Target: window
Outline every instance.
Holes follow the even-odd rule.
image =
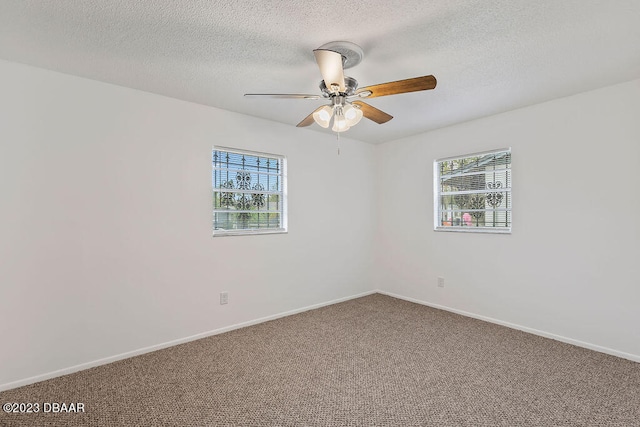
[[[212,154],[213,170],[213,188],[214,236],[251,234],[282,233],[287,231],[286,186],[286,158],[283,156],[230,149],[215,146]]]
[[[511,193],[511,149],[502,150],[437,160],[434,162],[435,230],[507,233],[511,233],[511,208],[512,204]]]

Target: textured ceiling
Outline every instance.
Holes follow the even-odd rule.
[[[465,121],[640,77],[640,0],[457,1],[453,0],[289,1],[250,0],[245,1],[17,0],[0,0],[0,58],[230,110],[294,126],[324,101],[320,100],[243,98],[243,93],[319,93],[320,74],[311,50],[331,41],[346,40],[362,46],[365,56],[359,65],[345,71],[363,86],[431,74],[439,80],[436,90],[371,99],[367,102],[395,117],[383,126],[364,120],[344,135],[376,144]],[[325,131],[315,124],[300,132]]]

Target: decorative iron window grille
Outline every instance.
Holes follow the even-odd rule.
[[[502,149],[495,151],[468,155],[460,157],[442,159],[434,161],[434,202],[435,230],[510,233],[512,224],[511,175],[511,149]]]
[[[286,160],[284,156],[217,147],[212,152],[213,173],[213,188],[214,236],[227,235],[278,233],[287,231],[286,204]]]

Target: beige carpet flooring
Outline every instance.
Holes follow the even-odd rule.
[[[640,426],[640,364],[477,320],[376,294],[234,331],[1,393],[0,402],[83,402],[86,408],[83,414],[66,413],[12,414],[0,413],[1,426],[396,426]]]

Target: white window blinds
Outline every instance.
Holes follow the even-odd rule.
[[[512,224],[511,213],[512,202],[511,197],[511,149],[501,150],[438,160],[434,161],[435,229],[447,231],[468,231],[510,233]]]
[[[213,168],[213,191],[214,235],[260,234],[267,233],[286,232],[286,160],[283,156],[232,149],[214,148],[212,156]]]

